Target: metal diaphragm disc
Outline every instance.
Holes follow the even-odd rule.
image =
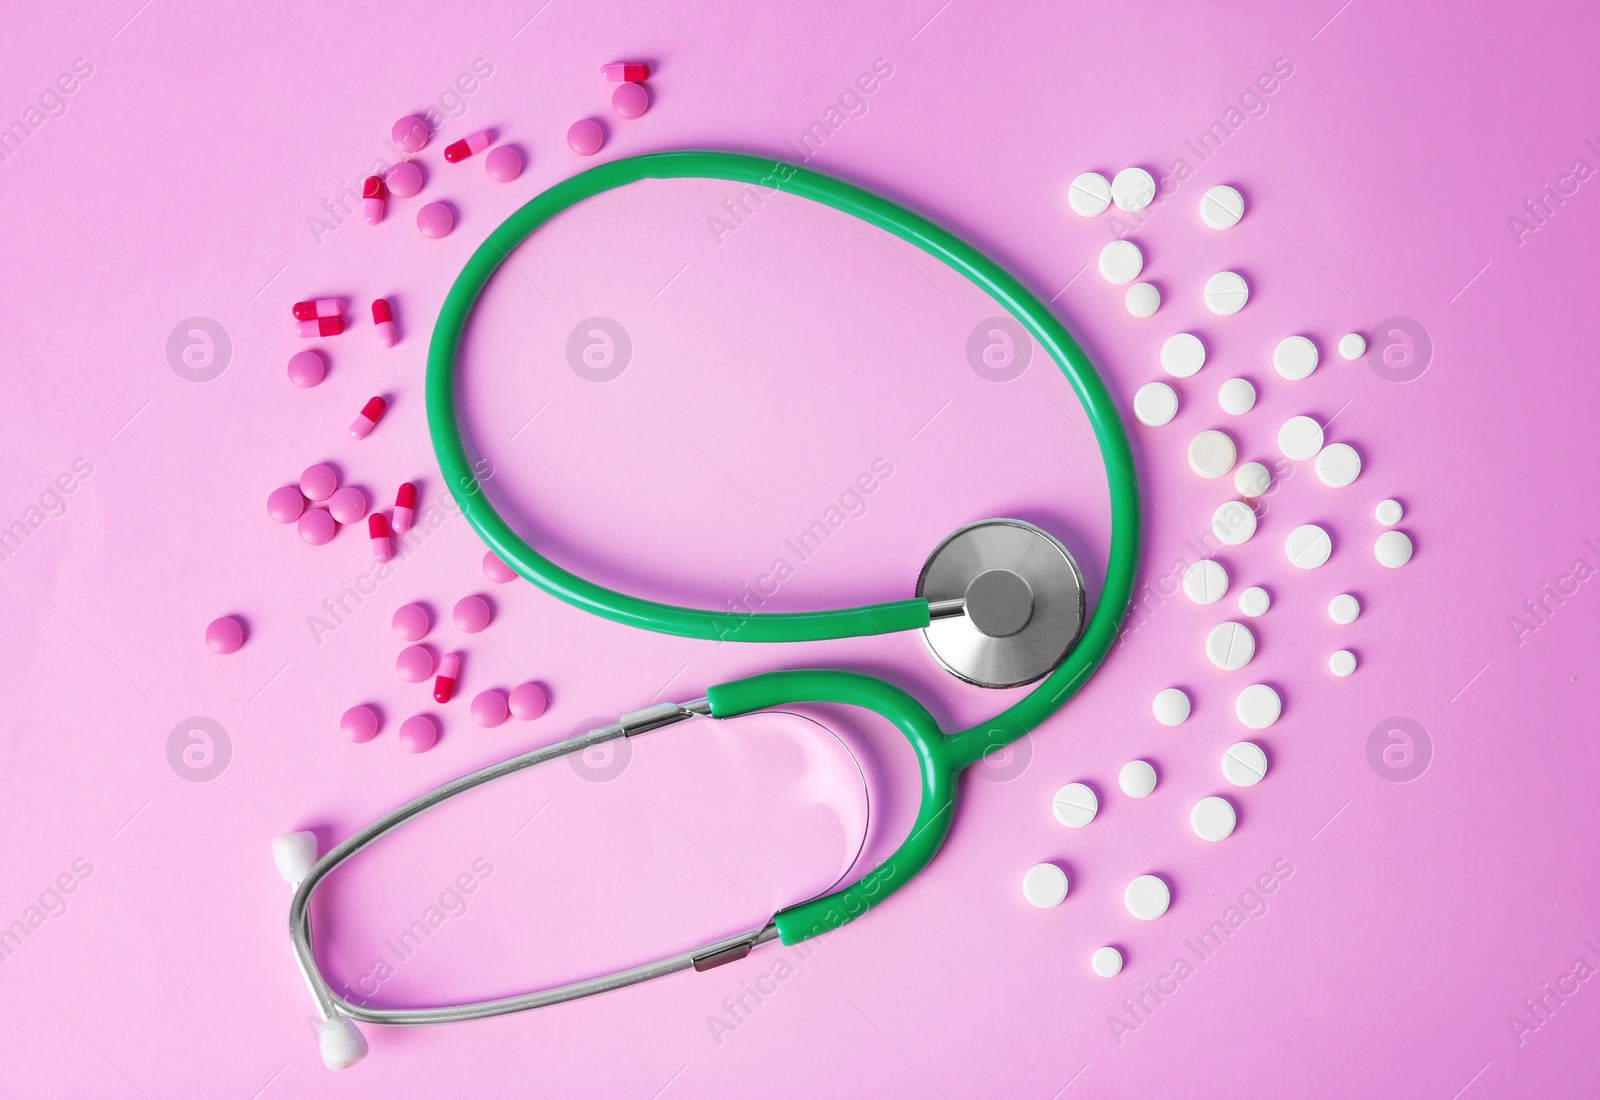
[[[1076,645],[1086,618],[1086,591],[1082,573],[1064,545],[1040,528],[1018,520],[997,519],[966,526],[945,539],[931,554],[918,579],[916,594],[933,604],[963,600],[963,613],[934,618],[922,633],[935,658],[956,677],[979,686],[1001,688],[1033,683],[1055,668]]]

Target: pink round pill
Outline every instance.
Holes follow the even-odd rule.
[[[408,153],[415,153],[426,147],[431,138],[431,132],[425,120],[419,116],[409,115],[401,118],[394,123],[391,132],[391,137],[395,145]]]
[[[291,381],[301,388],[310,388],[316,386],[325,378],[327,371],[326,362],[316,350],[307,349],[296,353],[288,361],[287,372]]]
[[[306,508],[305,498],[297,486],[290,485],[281,487],[270,494],[267,503],[267,510],[270,517],[280,523],[291,523],[298,519]]]
[[[485,160],[486,171],[493,179],[503,182],[515,181],[523,171],[523,161],[521,155],[515,147],[503,145],[491,150]]]
[[[417,603],[409,603],[397,609],[392,618],[392,629],[402,639],[409,642],[415,642],[426,636],[431,626],[431,617],[426,607]]]
[[[358,522],[367,515],[368,503],[363,493],[353,486],[343,486],[334,491],[328,499],[328,505],[331,515],[339,524],[350,524]]]
[[[206,643],[211,650],[219,654],[230,654],[238,650],[244,642],[244,628],[239,620],[231,616],[223,616],[214,620],[208,625],[205,636]]]
[[[307,468],[301,475],[299,486],[306,498],[313,502],[321,502],[327,500],[338,487],[338,475],[331,466],[324,464],[317,464]]]
[[[385,178],[385,185],[390,194],[398,198],[409,198],[420,192],[424,181],[423,174],[418,165],[408,160],[399,163],[391,168]]]
[[[645,114],[649,106],[649,95],[643,84],[637,83],[623,83],[618,86],[612,96],[613,110],[624,119],[637,119]]]
[[[337,525],[329,512],[324,509],[313,508],[308,510],[298,520],[298,530],[301,538],[310,545],[322,545],[330,541],[336,533]]]
[[[519,719],[528,720],[536,719],[546,711],[549,701],[547,693],[540,685],[531,682],[520,685],[512,690],[509,697],[509,709],[511,714]]]
[[[432,652],[424,646],[412,645],[402,650],[396,660],[396,669],[402,679],[411,683],[421,683],[434,672],[435,662]]]
[[[582,156],[592,156],[602,148],[605,138],[604,130],[595,119],[583,119],[571,125],[566,138],[570,148],[576,153]]]
[[[508,583],[516,579],[517,575],[515,571],[495,555],[491,550],[485,554],[482,564],[483,571],[490,580],[496,583]]]
[[[447,204],[440,202],[432,202],[422,207],[417,214],[417,224],[419,231],[428,237],[436,239],[444,237],[452,231],[455,221],[453,212]]]
[[[399,743],[409,751],[415,753],[427,752],[437,743],[439,734],[437,725],[430,716],[418,714],[411,717],[401,724],[398,734]]]
[[[356,743],[363,743],[371,740],[377,735],[380,725],[378,714],[373,708],[367,705],[357,705],[348,709],[341,718],[340,728],[349,741]]]
[[[472,595],[462,599],[455,604],[452,614],[453,620],[458,629],[466,633],[478,633],[488,626],[492,617],[490,605],[482,596]]]
[[[505,722],[510,712],[506,694],[497,689],[489,689],[475,696],[470,707],[471,716],[478,725],[485,728],[494,728]]]

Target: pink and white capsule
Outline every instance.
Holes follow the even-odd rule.
[[[389,303],[381,298],[373,301],[371,309],[374,323],[376,327],[379,342],[383,348],[392,348],[397,343],[397,333]]]
[[[445,148],[444,156],[449,163],[456,163],[484,150],[490,146],[492,139],[489,131],[479,131],[455,142]]]
[[[386,401],[381,397],[373,397],[368,401],[350,427],[349,434],[356,439],[363,439],[368,436],[386,411]]]
[[[365,178],[363,185],[363,196],[362,207],[363,217],[367,224],[376,225],[382,221],[385,213],[386,199],[386,188],[381,177],[375,175]]]
[[[416,497],[416,489],[412,483],[402,483],[398,490],[393,515],[392,530],[397,534],[404,534],[412,527]]]
[[[322,319],[342,316],[342,302],[338,299],[303,300],[294,304],[292,310],[294,318],[299,321]]]
[[[440,704],[448,703],[453,696],[460,665],[460,658],[458,653],[448,653],[441,657],[435,682],[433,696],[436,702]]]
[[[374,512],[369,517],[369,537],[372,547],[375,561],[380,564],[390,561],[393,555],[393,550],[388,522],[381,512]]]
[[[296,327],[297,335],[302,338],[308,338],[329,337],[341,334],[344,330],[344,321],[340,315],[311,320],[301,320]]]
[[[601,75],[606,81],[635,83],[647,80],[650,74],[650,68],[648,64],[639,62],[619,62],[606,64],[601,67]]]

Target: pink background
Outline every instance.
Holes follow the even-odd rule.
[[[786,5],[769,11],[696,2],[486,5],[464,18],[435,5],[125,3],[4,18],[0,122],[21,118],[78,58],[92,68],[5,160],[0,521],[30,528],[0,563],[5,634],[0,925],[52,911],[0,964],[8,1091],[33,1095],[1021,1095],[1529,1096],[1591,1092],[1600,986],[1566,977],[1600,961],[1595,825],[1595,585],[1561,579],[1599,563],[1591,356],[1600,181],[1589,179],[1520,243],[1506,219],[1581,159],[1600,167],[1592,49],[1600,19],[1581,4],[1015,4]],[[737,965],[513,1018],[429,1030],[366,1028],[373,1055],[337,1079],[321,1068],[283,924],[289,893],[267,851],[274,833],[314,827],[327,846],[420,790],[603,717],[773,666],[859,668],[901,683],[953,729],[995,713],[1010,696],[958,684],[909,636],[781,649],[669,639],[586,617],[525,585],[489,585],[468,525],[447,511],[424,428],[423,365],[432,316],[454,275],[487,231],[532,194],[582,167],[562,139],[573,119],[602,117],[609,157],[692,146],[780,155],[880,58],[891,69],[808,163],[882,191],[968,236],[1060,309],[1126,409],[1168,333],[1192,328],[1212,353],[1170,427],[1133,431],[1148,515],[1142,581],[1158,586],[1228,489],[1190,474],[1183,450],[1198,430],[1226,427],[1246,457],[1274,461],[1277,425],[1308,412],[1364,454],[1361,480],[1337,491],[1286,462],[1254,542],[1223,554],[1235,589],[1214,608],[1160,596],[1078,700],[964,787],[946,851],[891,903],[803,953],[771,945]],[[767,605],[788,610],[905,597],[929,548],[962,523],[1007,514],[1044,524],[1074,548],[1095,586],[1105,571],[1105,480],[1068,387],[1041,357],[1004,385],[970,369],[967,336],[998,310],[957,276],[872,229],[787,197],[770,201],[719,243],[707,223],[735,186],[686,182],[635,187],[574,210],[520,251],[480,305],[463,368],[473,449],[493,467],[488,490],[538,546],[592,577],[656,598],[724,607],[879,458],[893,472]],[[437,814],[342,873],[318,910],[330,973],[392,1005],[510,993],[671,952],[753,923],[827,885],[847,864],[862,814],[855,772],[833,742],[791,718],[652,734],[579,774],[559,764]],[[312,549],[263,514],[266,493],[324,459],[386,507],[399,480],[416,479],[438,528],[329,633],[310,622],[371,568],[359,530]],[[1140,164],[1165,177],[1181,157],[1188,179],[1126,225],[1167,302],[1152,320],[1133,321],[1091,263],[1116,226],[1065,209],[1072,176]],[[392,609],[418,598],[440,612],[471,591],[491,596],[497,620],[472,640],[440,625],[429,641],[466,652],[461,699],[442,709],[393,675]],[[393,203],[382,226],[309,222],[384,155],[391,121],[430,107],[444,117],[422,198]],[[896,733],[856,714],[821,713],[861,753],[872,784],[871,861],[904,833],[915,770]],[[1284,694],[1265,783],[1235,792],[1217,774],[1238,688],[1256,680]],[[289,385],[290,302],[331,293],[359,310],[318,389]],[[1404,385],[1333,354],[1339,335],[1411,317],[1436,349],[1425,373]],[[1200,643],[1248,583],[1274,595],[1248,671],[1217,673]],[[622,376],[598,385],[568,367],[567,334],[596,314],[618,320],[634,345]],[[377,986],[369,978],[393,939],[481,858],[488,869],[432,938]],[[471,693],[529,679],[552,688],[547,717],[481,731],[465,717]],[[444,142],[488,126],[530,158],[511,185],[439,157]],[[228,333],[226,370],[199,384],[171,368],[167,340],[196,316]],[[611,116],[595,67],[621,56],[652,61],[652,111],[636,123]],[[1395,716],[1421,723],[1431,743],[1412,782],[1368,761],[1369,734]],[[1281,58],[1292,68],[1207,161],[1188,145]],[[1417,558],[1393,574],[1372,560],[1373,505],[1402,499]],[[1101,818],[1080,834],[1055,824],[1049,795],[1078,778],[1101,791]],[[1235,836],[1208,846],[1187,830],[1191,803],[1220,791],[1240,807]],[[1144,925],[1121,907],[1126,877],[1149,871],[1173,883],[1172,910]],[[1333,532],[1335,556],[1314,574],[1287,565],[1283,537],[1308,520]],[[1228,267],[1252,281],[1247,310],[1219,320],[1199,304],[1204,278]],[[1292,332],[1316,339],[1324,365],[1299,384],[1271,372],[1270,349]],[[1050,912],[1024,904],[1020,876],[1043,859],[1069,871],[1071,896]],[[1248,196],[1246,220],[1223,235],[1198,222],[1199,195],[1225,181]],[[220,725],[214,778],[168,761],[199,716]],[[394,730],[416,711],[440,714],[443,741],[420,758],[399,751]],[[245,649],[220,659],[201,644],[206,622],[230,611],[250,624]],[[342,709],[365,700],[385,714],[379,739],[350,746],[336,732]],[[1162,783],[1144,803],[1119,795],[1116,769],[1137,756],[1156,763]],[[1235,373],[1255,380],[1262,400],[1239,420],[1217,411],[1216,388]],[[1240,904],[1254,914],[1203,962],[1185,944]],[[1188,725],[1156,726],[1148,700],[1171,683],[1195,697]],[[412,227],[423,199],[450,200],[461,224],[437,243]],[[403,342],[380,351],[364,313],[379,294],[395,302]],[[343,429],[373,392],[392,398],[387,419],[359,445]],[[1087,956],[1109,942],[1128,956],[1118,979],[1095,978]],[[1324,607],[1341,590],[1362,598],[1361,620],[1336,628]],[[1325,675],[1328,654],[1348,645],[1362,664],[1348,681]],[[1535,1031],[1524,1001],[1574,988]],[[1164,983],[1171,993],[1130,1019],[1122,1001]],[[1277,862],[1274,892],[1240,899]],[[1516,631],[1530,597],[1552,609]]]

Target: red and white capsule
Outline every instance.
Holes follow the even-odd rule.
[[[397,343],[397,334],[390,305],[385,299],[381,298],[373,301],[371,308],[373,320],[376,327],[379,343],[385,348],[391,348]]]
[[[298,321],[316,320],[322,318],[334,318],[342,316],[342,302],[338,299],[320,299],[297,302],[292,306],[293,317]]]
[[[434,686],[433,697],[438,704],[447,704],[453,696],[459,671],[460,658],[458,653],[447,653],[441,657]]]
[[[488,148],[492,142],[490,131],[479,131],[453,143],[444,149],[444,157],[448,162],[455,163],[465,159]]]
[[[385,413],[387,406],[384,398],[375,396],[368,401],[350,427],[349,431],[351,436],[356,439],[365,439]]]
[[[298,321],[296,328],[297,335],[302,338],[312,338],[337,336],[343,332],[345,327],[342,316],[332,316]]]
[[[380,564],[390,561],[393,555],[393,549],[388,522],[382,512],[374,512],[369,517],[369,540],[371,544],[375,561]]]
[[[606,81],[636,83],[646,81],[650,74],[650,68],[648,64],[640,62],[617,62],[605,64],[601,68],[601,75]]]
[[[364,220],[370,225],[376,225],[384,219],[387,193],[382,177],[374,175],[366,178],[363,185],[362,211]]]
[[[412,528],[416,498],[416,487],[410,482],[401,484],[398,490],[393,515],[393,531],[397,534],[403,534]]]

